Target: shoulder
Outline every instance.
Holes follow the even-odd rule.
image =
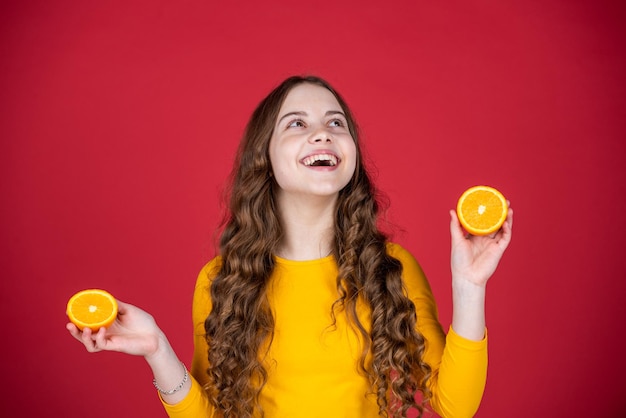
[[[222,261],[221,256],[216,256],[206,264],[202,268],[198,276],[196,287],[200,286],[209,287],[211,281],[218,273],[221,267]]]
[[[431,298],[431,289],[422,268],[414,256],[407,250],[397,243],[387,243],[387,253],[401,262],[402,266],[402,274],[404,285],[411,299],[426,298]]]
[[[400,244],[392,242],[387,242],[386,245],[387,252],[388,254],[397,258],[402,256],[412,256],[409,251],[408,251],[403,247]]]
[[[407,297],[414,303],[417,317],[417,326],[420,332],[429,342],[429,349],[427,362],[434,365],[433,355],[437,357],[443,350],[445,335],[438,320],[437,306],[429,283],[421,267],[413,255],[398,244],[390,243],[386,246],[388,254],[397,259],[402,263],[402,278]]]
[[[218,274],[221,264],[221,257],[217,256],[203,266],[198,275],[195,286],[193,298],[193,307],[194,323],[202,323],[207,316],[212,306],[210,288],[212,279]]]
[[[403,247],[397,243],[389,242],[387,245],[387,253],[401,262],[404,272],[410,274],[418,274],[423,275],[422,269],[415,257],[407,250]]]

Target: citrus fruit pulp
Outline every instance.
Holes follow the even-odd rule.
[[[494,188],[489,186],[475,186],[466,190],[459,199],[457,206],[457,213],[460,223],[469,234],[481,236],[490,234],[500,229],[506,219],[508,211],[508,205],[506,200],[501,192]]]
[[[118,311],[118,305],[116,299],[109,293],[103,290],[97,289],[88,289],[79,292],[73,295],[68,302],[66,312],[70,321],[76,325],[81,331],[85,328],[89,328],[96,333],[102,327],[108,327],[115,321]]]

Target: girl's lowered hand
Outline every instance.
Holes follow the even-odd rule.
[[[148,357],[156,353],[161,345],[166,344],[165,336],[158,327],[153,317],[146,312],[130,304],[118,301],[118,316],[114,323],[108,328],[102,328],[96,331],[86,328],[81,332],[73,323],[68,323],[66,327],[72,336],[83,344],[88,352],[115,351],[133,355]]]

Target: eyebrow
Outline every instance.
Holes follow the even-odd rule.
[[[288,117],[293,116],[308,116],[308,114],[304,111],[292,111],[294,112],[289,112],[279,118],[277,124],[280,124],[282,120]],[[346,115],[341,111],[335,110],[330,110],[325,113],[325,117],[326,117],[334,115],[340,115],[347,119]]]

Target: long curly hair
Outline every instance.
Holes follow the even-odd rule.
[[[209,346],[208,391],[210,401],[224,418],[242,418],[263,415],[259,402],[260,393],[267,380],[267,372],[262,364],[273,338],[274,321],[266,291],[275,264],[274,255],[280,244],[283,233],[275,199],[278,185],[273,177],[269,154],[269,142],[283,101],[292,88],[305,82],[325,87],[334,95],[346,116],[349,130],[356,143],[357,159],[355,172],[350,182],[339,192],[334,225],[333,255],[338,264],[337,290],[338,298],[330,308],[333,319],[343,313],[364,342],[358,367],[369,380],[372,392],[376,395],[380,416],[404,417],[412,407],[421,415],[431,394],[426,385],[432,370],[422,359],[425,346],[424,338],[416,329],[416,313],[414,305],[406,296],[401,276],[402,264],[386,252],[387,236],[376,226],[379,207],[376,191],[364,166],[356,123],[345,100],[322,78],[293,76],[287,79],[271,92],[253,112],[239,147],[231,179],[229,211],[224,220],[220,243],[221,266],[211,284],[212,309],[205,322],[206,338]],[[357,315],[357,298],[371,308],[370,333]]]

